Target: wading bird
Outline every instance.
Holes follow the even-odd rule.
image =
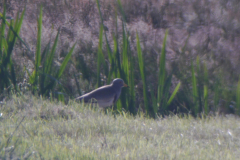
[[[112,105],[117,101],[120,96],[122,87],[128,87],[128,85],[126,85],[122,79],[118,78],[115,78],[110,85],[106,85],[96,89],[88,93],[76,98],[76,100],[84,101],[86,103],[91,102],[91,100],[97,100],[97,102],[100,108],[103,108],[108,107]]]

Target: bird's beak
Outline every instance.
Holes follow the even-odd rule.
[[[124,83],[124,87],[130,87],[128,85]]]

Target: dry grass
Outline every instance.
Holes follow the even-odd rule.
[[[127,114],[113,115],[110,110],[106,113],[100,110],[87,107],[71,101],[67,106],[60,103],[53,102],[26,95],[21,97],[14,96],[1,105],[0,112],[4,114],[0,118],[0,159],[97,159],[192,159],[224,159],[238,159],[240,156],[240,129],[239,118],[230,115],[225,117],[220,116],[197,119],[190,117],[179,118],[178,116],[173,116],[162,119],[162,118],[155,120],[146,118],[142,115],[135,117],[130,116]]]

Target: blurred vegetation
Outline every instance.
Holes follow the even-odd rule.
[[[234,33],[238,33],[238,28],[233,26],[226,26],[225,22],[216,20],[209,10],[213,4],[207,3],[205,8],[196,1],[186,5],[193,9],[193,17],[185,13],[182,6],[168,1],[163,4],[151,4],[149,0],[141,4],[136,1],[127,2],[123,1],[109,2],[98,1],[63,3],[52,0],[50,3],[55,5],[51,6],[46,3],[38,3],[38,13],[31,14],[37,25],[37,36],[32,38],[36,41],[34,48],[28,43],[20,31],[25,11],[24,9],[21,15],[10,21],[6,18],[6,11],[13,11],[11,3],[5,1],[6,6],[1,13],[0,68],[1,82],[0,94],[2,99],[12,91],[22,93],[22,89],[18,89],[23,83],[27,84],[25,90],[29,90],[34,94],[42,95],[48,97],[52,95],[60,100],[76,96],[87,92],[95,88],[110,83],[116,76],[121,78],[131,87],[123,90],[115,109],[120,112],[124,110],[134,115],[140,111],[146,112],[146,116],[155,117],[172,113],[190,113],[197,116],[219,113],[240,113],[240,99],[239,63],[234,62],[240,58],[236,55],[236,48],[234,44],[238,42],[238,37],[234,37]],[[95,28],[98,37],[97,46],[94,38],[90,37],[89,41],[84,39],[76,40],[78,34],[75,30],[65,26],[59,27],[53,45],[51,38],[54,28],[53,24],[57,20],[61,21],[61,16],[59,8],[65,9],[69,9],[69,18],[69,24],[77,23],[76,13],[71,13],[82,4],[86,8],[81,11],[81,18],[84,23],[84,27]],[[152,31],[160,30],[162,34],[155,35],[157,42],[152,43],[145,39],[149,35],[140,32],[141,26],[132,31],[130,25],[134,18],[140,18],[145,23],[151,23]],[[185,38],[181,42],[181,46],[173,38],[176,31],[172,26],[180,29],[185,28]],[[42,8],[46,15],[55,15],[56,19],[42,23]],[[225,10],[229,11],[228,6],[238,6],[239,2],[235,1],[226,5],[224,0],[218,5],[226,6]],[[27,64],[22,64],[17,61],[21,52],[26,55]],[[42,31],[42,26],[52,26],[47,33]],[[238,11],[233,9],[231,15],[236,18]],[[233,51],[226,56],[228,45]],[[111,19],[112,26],[106,25],[108,19]],[[212,12],[218,13],[218,9],[214,7]],[[56,46],[60,35],[60,47]],[[220,28],[210,28],[211,24]],[[16,74],[14,67],[17,67],[19,72]],[[97,19],[95,24],[91,19]],[[169,51],[175,52],[170,56]],[[196,38],[202,36],[204,40]],[[16,4],[21,2],[10,1]],[[217,37],[220,32],[222,37]],[[59,7],[53,7],[58,3]],[[28,5],[25,1],[21,3]],[[226,16],[222,19],[230,18]],[[240,22],[236,21],[236,26]]]
[[[40,95],[49,97],[50,93],[55,94],[57,95],[58,99],[64,101],[64,96],[60,92],[56,92],[54,91],[56,83],[58,83],[61,87],[62,92],[64,92],[63,88],[64,89],[59,81],[65,69],[67,64],[70,59],[74,49],[74,45],[66,56],[59,68],[58,70],[53,70],[53,64],[52,66],[54,56],[56,49],[57,46],[59,33],[58,32],[53,45],[51,49],[50,46],[50,41],[44,49],[43,53],[41,55],[41,45],[42,25],[42,8],[41,6],[38,22],[38,32],[37,43],[35,59],[35,66],[33,71],[34,72],[30,73],[27,68],[27,72],[29,76],[29,84],[31,85],[31,89],[33,94],[36,94],[36,92]]]
[[[29,78],[29,82],[30,86],[29,90],[34,94],[38,93],[38,95],[46,96],[50,97],[50,92],[54,93],[55,85],[58,81],[60,78],[70,58],[74,48],[74,45],[63,61],[59,69],[53,77],[53,72],[52,67],[53,59],[57,44],[58,38],[58,33],[57,35],[52,48],[50,52],[50,42],[49,42],[41,55],[41,50],[42,20],[42,8],[41,6],[38,22],[38,32],[36,52],[35,59],[35,64],[34,69],[31,74],[26,68]],[[13,64],[12,59],[12,53],[17,37],[22,41],[19,35],[20,30],[24,15],[25,9],[20,18],[16,17],[15,24],[12,19],[10,25],[6,19],[6,7],[4,7],[4,11],[1,16],[2,20],[1,33],[1,39],[0,43],[1,51],[0,75],[1,77],[0,81],[1,87],[0,91],[1,95],[5,90],[11,90],[12,87],[15,91],[19,92],[16,75]],[[6,23],[9,27],[7,37],[5,39],[5,33]],[[64,100],[62,95],[58,94],[59,100]]]

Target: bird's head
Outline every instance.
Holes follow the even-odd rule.
[[[124,87],[128,87],[128,85],[123,82],[125,81],[121,80],[123,79],[117,78],[113,80],[112,85],[115,86]]]

